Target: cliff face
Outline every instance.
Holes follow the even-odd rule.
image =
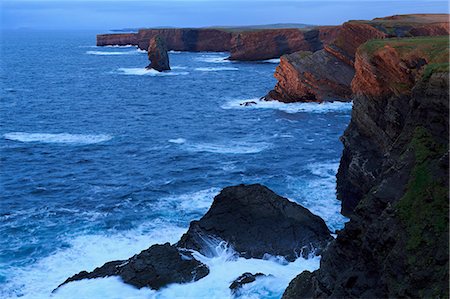
[[[229,59],[234,60],[245,60],[249,61],[256,60],[261,60],[280,57],[281,55],[288,54],[298,51],[316,51],[323,48],[323,44],[328,44],[337,35],[337,27],[317,27],[319,28],[306,30],[294,29],[279,29],[265,30],[247,31],[239,33],[234,33],[231,42],[231,54]]]
[[[226,31],[214,29],[142,29],[137,33],[138,47],[147,50],[148,46],[149,40],[156,36],[159,36],[165,39],[169,50],[182,51],[210,51],[214,52],[229,51],[230,47],[231,33]]]
[[[118,45],[122,46],[129,45],[137,45],[137,35],[134,33],[119,33],[115,34],[103,34],[97,35],[96,40],[96,45],[99,46]]]
[[[159,36],[165,40],[169,50],[198,52],[196,51],[226,52],[230,52],[230,60],[236,60],[251,61],[262,60],[280,57],[281,55],[295,52],[301,50],[315,51],[324,47],[322,46],[328,44],[335,38],[338,31],[337,27],[330,26],[326,27],[317,27],[306,29],[298,29],[294,28],[284,29],[264,29],[244,30],[240,28],[218,29],[209,29],[205,28],[189,29],[184,28],[176,29],[140,29],[138,33],[122,34],[109,34],[97,35],[97,46],[116,45],[136,45],[143,50],[147,50],[149,45],[149,41],[156,36]]]
[[[351,92],[351,83],[356,50],[363,43],[372,39],[382,39],[388,37],[425,36],[449,35],[448,15],[403,15],[376,19],[369,21],[352,21],[345,23],[336,30],[334,41],[324,46],[320,53],[314,56],[292,54],[287,56],[283,63],[278,66],[274,76],[278,81],[273,90],[269,92],[265,99],[286,102],[294,102],[336,100],[344,101],[349,99]],[[329,62],[327,68],[320,65],[325,61]],[[343,74],[335,71],[342,68]],[[335,87],[334,91],[329,87]],[[318,61],[311,60],[312,58]]]
[[[354,103],[351,122],[343,137],[344,149],[338,175],[338,193],[343,202],[343,210],[351,219],[322,256],[320,269],[312,273],[305,271],[291,282],[282,298],[447,298],[449,294],[448,285],[448,227],[449,223],[448,190],[448,133],[449,84],[448,79],[448,37],[437,37],[376,41],[368,42],[357,51],[355,63],[356,73],[352,86]]]

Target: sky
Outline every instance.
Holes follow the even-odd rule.
[[[448,1],[418,0],[354,0],[346,1],[330,0],[326,1],[302,0],[281,1],[261,0],[228,1],[220,0],[101,0],[94,1],[83,0],[0,0],[0,24],[2,29],[69,30],[85,30],[108,31],[112,29],[156,27],[190,27],[251,25],[285,23],[298,23],[324,25],[337,25],[351,19],[368,19],[396,14],[417,13],[448,13]]]

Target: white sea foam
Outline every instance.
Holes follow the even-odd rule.
[[[198,61],[210,63],[231,63],[231,61],[226,59],[229,57],[225,56],[218,56],[204,55],[200,56],[202,57],[197,57],[196,60]]]
[[[186,139],[182,138],[177,138],[175,139],[171,139],[167,140],[171,143],[180,144],[182,144],[186,142]]]
[[[307,164],[305,168],[314,176],[313,178],[306,180],[299,178],[289,178],[289,188],[295,191],[301,201],[301,204],[307,208],[313,213],[318,215],[325,220],[328,226],[332,232],[343,227],[343,225],[348,219],[341,214],[340,215],[341,206],[341,202],[337,200],[335,191],[336,185],[336,175],[339,165],[339,161],[330,161],[326,162],[314,163]]]
[[[111,45],[103,46],[101,47],[114,48],[126,48],[137,47],[134,45],[129,44],[127,45]]]
[[[138,54],[139,52],[138,50],[135,50],[131,51],[87,51],[86,54],[91,55],[131,55]]]
[[[171,66],[171,69],[174,70],[184,70],[188,68],[189,67],[181,66]]]
[[[276,101],[267,101],[261,100],[257,98],[250,98],[252,99],[240,100],[232,100],[227,102],[221,106],[224,109],[272,109],[284,111],[290,113],[306,112],[313,113],[345,112],[351,111],[352,107],[352,102],[340,102],[336,101],[334,102],[312,103],[284,103]],[[247,106],[243,105],[247,102],[254,102]]]
[[[93,144],[107,141],[112,139],[112,135],[100,134],[96,135],[86,134],[77,134],[61,133],[59,134],[41,133],[12,132],[3,135],[4,138],[10,140],[24,142],[37,142],[46,143],[69,144]]]
[[[186,143],[185,147],[188,151],[199,152],[206,152],[222,154],[247,154],[258,153],[267,149],[272,145],[265,142],[229,142],[227,143]]]
[[[233,67],[199,67],[194,69],[197,71],[209,72],[226,71],[236,71],[240,69]]]
[[[143,76],[141,75],[154,76],[170,76],[183,75],[187,75],[190,73],[188,72],[179,72],[169,71],[159,72],[153,69],[139,68],[119,68],[118,70],[119,74],[128,75],[136,75]]]
[[[273,59],[269,59],[261,61],[265,63],[270,63],[279,64],[280,62],[280,58],[275,58]]]
[[[233,280],[245,272],[255,273],[260,272],[269,276],[257,278],[255,282],[245,285],[240,290],[240,298],[279,298],[290,281],[301,272],[305,270],[313,271],[319,267],[320,258],[316,257],[308,259],[299,258],[294,262],[283,265],[275,261],[269,260],[237,258],[233,250],[221,243],[213,250],[216,254],[209,258],[194,251],[194,257],[208,266],[210,271],[209,275],[195,282],[183,284],[172,284],[158,291],[154,291],[144,288],[139,290],[124,284],[118,278],[104,278],[72,282],[64,286],[54,294],[54,298],[162,298],[233,298],[229,286]]]
[[[175,195],[167,197],[161,198],[158,202],[158,207],[164,207],[164,209],[173,211],[173,210],[192,213],[193,212],[204,213],[208,210],[212,203],[215,196],[220,192],[220,188],[211,188],[193,192],[179,195]]]
[[[84,280],[78,283],[69,284],[54,294],[50,293],[67,278],[83,270],[90,271],[108,261],[126,259],[155,243],[176,242],[186,229],[156,220],[150,223],[144,224],[134,230],[119,232],[114,234],[86,235],[73,238],[66,238],[70,248],[59,250],[53,254],[38,261],[33,265],[23,268],[14,268],[2,269],[3,274],[8,273],[8,281],[1,287],[0,298],[28,298],[32,299],[39,298],[148,298],[148,294],[153,292],[147,289],[140,291],[128,285],[123,284],[118,278],[108,278],[104,280]],[[76,288],[83,285],[81,289]]]
[[[180,54],[184,52],[180,51],[171,50],[169,51],[168,52],[168,53],[173,54]]]

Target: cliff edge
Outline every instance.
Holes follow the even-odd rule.
[[[320,269],[313,272],[303,272],[292,281],[283,295],[283,299],[296,298],[449,298],[449,255],[449,228],[448,178],[449,157],[448,153],[449,63],[449,36],[416,38],[376,40],[366,43],[357,50],[355,60],[355,77],[352,82],[353,99],[354,103],[351,123],[343,135],[344,150],[337,177],[338,194],[343,202],[343,212],[351,219],[323,254]]]
[[[356,50],[362,44],[370,40],[397,37],[430,36],[449,35],[449,14],[417,14],[415,15],[400,15],[382,18],[377,18],[370,21],[350,21],[335,29],[334,38],[316,52],[307,54],[303,53],[296,53],[282,56],[274,75],[277,80],[276,87],[265,96],[265,100],[275,100],[283,102],[308,102],[313,101],[317,102],[328,101],[349,101],[352,94],[351,82],[355,73],[354,67]]]

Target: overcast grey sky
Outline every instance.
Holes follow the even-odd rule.
[[[304,0],[282,1],[274,1],[248,0],[244,1],[194,0],[168,0],[164,1],[150,0],[99,0],[95,1],[81,0],[52,0],[48,1],[28,0],[1,0],[1,28],[6,29],[15,29],[76,30],[74,29],[105,31],[111,29],[165,26],[182,27],[195,27],[221,25],[240,25],[286,23],[298,23],[332,25],[339,24],[350,19],[370,19],[395,14],[418,13],[448,13],[448,1],[414,0],[394,0],[390,1],[376,0],[364,0],[342,1],[334,0],[324,1]]]

